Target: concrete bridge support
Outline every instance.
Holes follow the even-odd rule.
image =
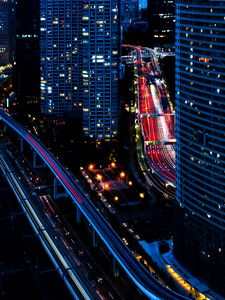
[[[45,163],[43,161],[38,155],[36,152],[33,152],[33,167],[36,168],[41,168],[45,167]]]
[[[82,214],[78,206],[76,208],[76,223],[79,223],[77,224],[81,223]]]
[[[22,138],[20,138],[20,150],[22,154],[24,150],[24,139]]]
[[[113,271],[113,276],[116,278],[120,277],[119,276],[119,267],[117,262],[115,258],[113,256],[113,262],[112,260],[113,267],[112,265]]]
[[[7,128],[7,124],[5,123],[4,122],[3,128],[3,132],[6,132]]]
[[[60,185],[60,184],[57,179],[58,178],[54,178],[54,187],[53,198],[56,199],[63,197],[68,197],[68,193],[66,191],[62,192],[58,192],[58,185]]]
[[[98,247],[99,243],[99,238],[97,233],[95,229],[93,227],[92,231],[93,230],[92,234],[93,240],[93,246],[94,248]]]

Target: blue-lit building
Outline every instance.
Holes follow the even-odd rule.
[[[139,0],[138,3],[139,1],[138,6],[139,4],[139,10],[144,9],[148,8],[147,7],[147,0]]]
[[[1,0],[0,1],[0,65],[4,65],[9,63],[10,61],[10,23],[9,19],[10,9],[10,5],[9,1]]]
[[[66,112],[71,111],[82,105],[82,101],[78,94],[78,87],[80,78],[79,51],[79,39],[81,38],[79,33],[81,18],[79,9],[80,7],[80,1],[64,0],[53,1],[51,0],[40,0],[40,45],[41,67],[41,106],[42,112],[57,118],[62,118]]]
[[[40,16],[41,28],[40,38],[41,42],[41,94],[42,112],[59,118],[64,116],[66,112],[82,111],[83,133],[98,140],[107,140],[112,138],[116,135],[118,127],[118,92],[120,41],[119,13],[118,0],[87,1],[57,0],[59,1],[45,0],[41,0],[41,14]]]
[[[177,191],[176,199],[181,209],[181,222],[175,240],[175,254],[182,263],[207,282],[209,286],[218,291],[225,296],[224,284],[225,280],[225,51],[225,1],[195,0],[178,0],[176,8],[176,122],[176,135],[177,143],[176,147]]]
[[[120,45],[120,37],[119,14],[118,0],[100,0],[90,1],[84,1],[82,9],[82,59],[81,63],[83,84],[82,88],[83,114],[83,130],[85,134],[99,140],[103,139],[108,140],[112,138],[117,134],[118,124],[118,103],[119,67]]]
[[[133,20],[138,19],[139,15],[139,1],[137,0],[121,0],[120,4],[121,10],[121,25],[123,29],[124,30],[126,31]]]

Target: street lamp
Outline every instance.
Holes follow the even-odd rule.
[[[104,184],[104,188],[106,191],[109,187],[109,184],[107,183]]]
[[[126,173],[122,171],[120,174],[120,177],[123,178],[124,178],[126,174],[124,174]]]
[[[89,170],[92,171],[93,171],[94,167],[93,163],[92,165],[91,163],[88,167]]]
[[[143,200],[144,196],[144,193],[140,193],[139,195],[141,199],[142,198]]]
[[[97,173],[96,179],[100,181],[102,180],[102,175],[98,174]]]

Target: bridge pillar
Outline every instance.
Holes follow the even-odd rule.
[[[56,199],[60,198],[61,197],[68,197],[68,193],[66,191],[62,192],[58,192],[58,184],[60,184],[57,179],[58,178],[54,178],[54,191],[53,198]]]
[[[78,206],[76,208],[76,223],[81,223],[81,220],[82,214]]]
[[[20,151],[23,152],[24,150],[24,139],[20,138]]]
[[[33,155],[33,167],[36,168],[40,168],[45,167],[45,165],[44,161],[42,161],[39,157],[36,152],[34,152]],[[38,163],[38,158],[39,158],[39,162]]]
[[[5,123],[4,122],[3,131],[4,132],[6,132],[7,128],[7,124]]]
[[[116,278],[120,277],[119,276],[119,271],[118,264],[115,258],[113,256],[113,262],[112,260],[113,267],[112,265],[113,271],[113,276]]]
[[[93,238],[93,246],[94,248],[98,247],[99,243],[99,240],[98,235],[95,229],[93,228],[92,236]]]

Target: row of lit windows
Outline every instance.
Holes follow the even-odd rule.
[[[223,100],[225,92],[223,81],[225,73],[225,69],[223,65],[225,40],[223,36],[224,30],[224,11],[218,10],[215,14],[216,3],[204,7],[204,3],[198,4],[194,3],[189,5],[177,4],[177,16],[178,20],[176,25],[179,32],[179,39],[177,51],[177,59],[179,62],[176,67],[177,77],[176,81],[177,89],[177,116],[176,121],[180,126],[176,127],[177,139],[177,169],[178,201],[183,203],[190,212],[210,223],[218,224],[216,225],[225,228],[224,216],[225,212],[224,191],[224,186],[225,172],[224,174],[225,160],[223,150],[222,151],[225,140],[224,131],[224,124],[223,109],[225,112],[225,104]]]

